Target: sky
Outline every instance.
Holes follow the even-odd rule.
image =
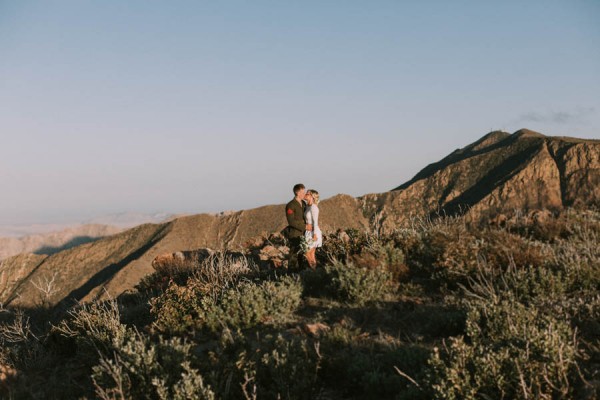
[[[295,182],[319,190],[322,199],[340,193],[356,196],[392,189],[414,176],[420,169],[495,129],[513,132],[524,127],[549,135],[600,138],[600,1],[348,1],[54,1],[0,0],[0,224],[65,223],[121,212],[152,213],[196,213],[243,209],[289,201]]]

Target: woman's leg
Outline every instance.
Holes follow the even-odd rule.
[[[310,255],[310,251],[306,251],[308,252],[303,253],[304,258],[309,265],[311,262]]]
[[[309,264],[309,266],[313,269],[317,268],[316,267],[316,248],[311,248],[307,253],[307,257]]]

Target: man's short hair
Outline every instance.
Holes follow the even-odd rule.
[[[293,188],[293,191],[296,196],[301,190],[305,189],[305,186],[303,184],[299,183],[300,184],[296,184]]]

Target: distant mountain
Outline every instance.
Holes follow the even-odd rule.
[[[59,251],[115,234],[125,229],[137,226],[146,223],[159,223],[174,219],[175,215],[164,213],[149,214],[124,212],[93,218],[82,223],[68,224],[42,224],[20,225],[8,225],[0,226],[0,260],[22,253],[30,253],[51,255]]]
[[[600,206],[600,141],[547,136],[524,129],[514,133],[492,132],[473,143],[424,168],[414,178],[391,191],[354,198],[346,195],[338,195],[321,202],[322,227],[325,232],[343,228],[392,230],[412,216],[465,213],[475,221],[516,210],[559,209],[572,206],[579,207]],[[144,275],[152,272],[151,261],[160,254],[203,248],[242,248],[250,239],[281,230],[286,224],[282,205],[269,205],[253,209],[219,214],[203,214],[176,218],[168,222],[142,225],[111,236],[50,255],[21,255],[3,261],[0,267],[0,302],[10,305],[35,306],[40,300],[39,284],[52,281],[53,286],[48,300],[54,304],[64,300],[89,300],[110,294],[114,297],[135,286]]]
[[[122,213],[117,213],[90,219],[84,222],[84,224],[95,224],[108,225],[126,228],[132,227],[147,223],[160,223],[165,222],[177,217],[177,215],[166,213],[153,213],[149,214],[145,213],[124,212]]]
[[[27,253],[44,254],[49,255],[73,247],[96,240],[103,237],[113,235],[123,230],[123,228],[107,225],[88,224],[84,225],[77,225],[52,232],[28,235],[21,237],[0,237],[0,260],[22,253]]]

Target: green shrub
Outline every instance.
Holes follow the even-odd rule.
[[[405,262],[405,257],[402,249],[395,246],[393,242],[391,242],[380,247],[377,253],[383,267],[392,274],[392,277],[396,280],[407,280],[409,276],[409,270]]]
[[[397,340],[389,340],[383,337],[379,340],[370,338],[368,334],[352,326],[337,324],[323,337],[321,344],[321,352],[323,356],[321,379],[327,386],[339,391],[339,396],[343,398],[370,398],[374,399],[389,398],[421,398],[419,391],[411,382],[397,373],[395,367],[400,369],[410,376],[418,378],[425,372],[426,362],[429,356],[429,352],[425,347],[401,343]]]
[[[231,334],[229,330],[224,330],[220,345],[214,350],[209,353],[206,377],[211,383],[219,398],[228,399],[252,398],[281,399],[313,399],[318,391],[317,380],[320,358],[316,347],[310,345],[308,341],[299,338],[267,335],[262,337],[257,335],[254,339],[245,337],[239,333]]]
[[[159,337],[158,343],[154,343],[148,338],[128,328],[123,343],[116,344],[113,354],[102,356],[98,365],[94,367],[92,376],[97,396],[102,399],[122,399],[133,398],[156,399],[164,400],[171,399],[214,399],[214,394],[209,387],[205,385],[202,377],[198,371],[191,366],[191,345],[178,339],[165,340]]]
[[[212,331],[216,331],[224,325],[234,328],[248,328],[264,322],[282,322],[287,320],[301,303],[302,286],[297,278],[285,277],[278,281],[266,281],[259,284],[251,282],[243,282],[237,287],[224,291],[217,303],[207,304],[204,314],[204,325]]]
[[[0,324],[0,398],[4,399],[75,398],[82,398],[91,394],[89,381],[82,370],[82,362],[75,366],[71,364],[57,351],[56,344],[39,331],[38,326],[35,333],[32,327],[36,321],[32,321],[22,310],[18,310],[14,313],[4,310],[2,317],[12,316],[12,321],[7,321]]]
[[[375,250],[389,240],[389,238],[380,236],[376,234],[367,232],[362,232],[355,229],[349,229],[345,231],[345,239],[338,235],[328,235],[323,242],[323,247],[316,253],[320,256],[320,261],[326,263],[332,260],[339,260],[343,262],[349,262],[353,256],[358,255],[366,251],[374,254]]]
[[[456,290],[460,285],[464,285],[471,275],[476,273],[482,262],[499,270],[503,270],[512,265],[522,268],[531,266],[538,267],[545,265],[552,256],[553,251],[550,245],[519,236],[499,229],[489,228],[478,229],[457,223],[451,223],[445,224],[440,222],[426,226],[426,229],[406,229],[400,230],[394,234],[396,245],[400,247],[406,255],[406,263],[412,276],[424,281],[432,288]]]
[[[430,390],[436,398],[449,399],[468,399],[485,398],[506,399],[549,398],[566,397],[571,395],[577,379],[575,372],[577,345],[573,333],[568,325],[540,312],[535,308],[528,308],[517,302],[503,301],[496,304],[484,303],[470,309],[467,320],[467,337],[450,338],[450,345],[441,351],[435,348],[429,362],[431,369],[428,382]]]
[[[198,285],[191,279],[186,286],[180,286],[173,282],[168,286],[164,293],[151,300],[151,313],[155,318],[154,324],[159,330],[173,334],[180,334],[190,330],[198,326],[202,313],[202,301],[210,302],[210,298],[204,286]]]
[[[357,267],[353,263],[345,264],[337,261],[325,267],[326,272],[329,277],[332,291],[337,298],[358,305],[363,305],[369,302],[385,300],[395,289],[392,279],[392,274],[382,267],[371,269]]]
[[[252,327],[260,323],[278,323],[287,320],[299,305],[301,301],[302,286],[298,278],[286,277],[275,281],[265,281],[258,283],[247,281],[240,282],[237,286],[224,289],[216,293],[211,291],[196,280],[190,280],[187,286],[181,287],[175,284],[170,285],[164,294],[154,299],[152,303],[152,312],[156,317],[155,325],[161,330],[172,333],[181,333],[193,328],[205,329],[215,332],[226,326],[235,329],[243,329]]]
[[[463,288],[468,297],[491,302],[497,302],[503,299],[514,299],[520,302],[530,304],[538,304],[543,301],[561,298],[567,291],[567,284],[564,275],[560,272],[547,267],[530,266],[519,268],[512,264],[505,270],[500,270],[483,263],[479,269]]]
[[[593,293],[597,293],[600,289],[600,246],[597,245],[600,241],[600,236],[592,231],[586,231],[586,233],[581,232],[580,235],[572,237],[568,240],[557,240],[553,245],[554,251],[554,255],[548,260],[547,264],[554,269],[561,271],[565,278],[569,292],[586,291]]]

